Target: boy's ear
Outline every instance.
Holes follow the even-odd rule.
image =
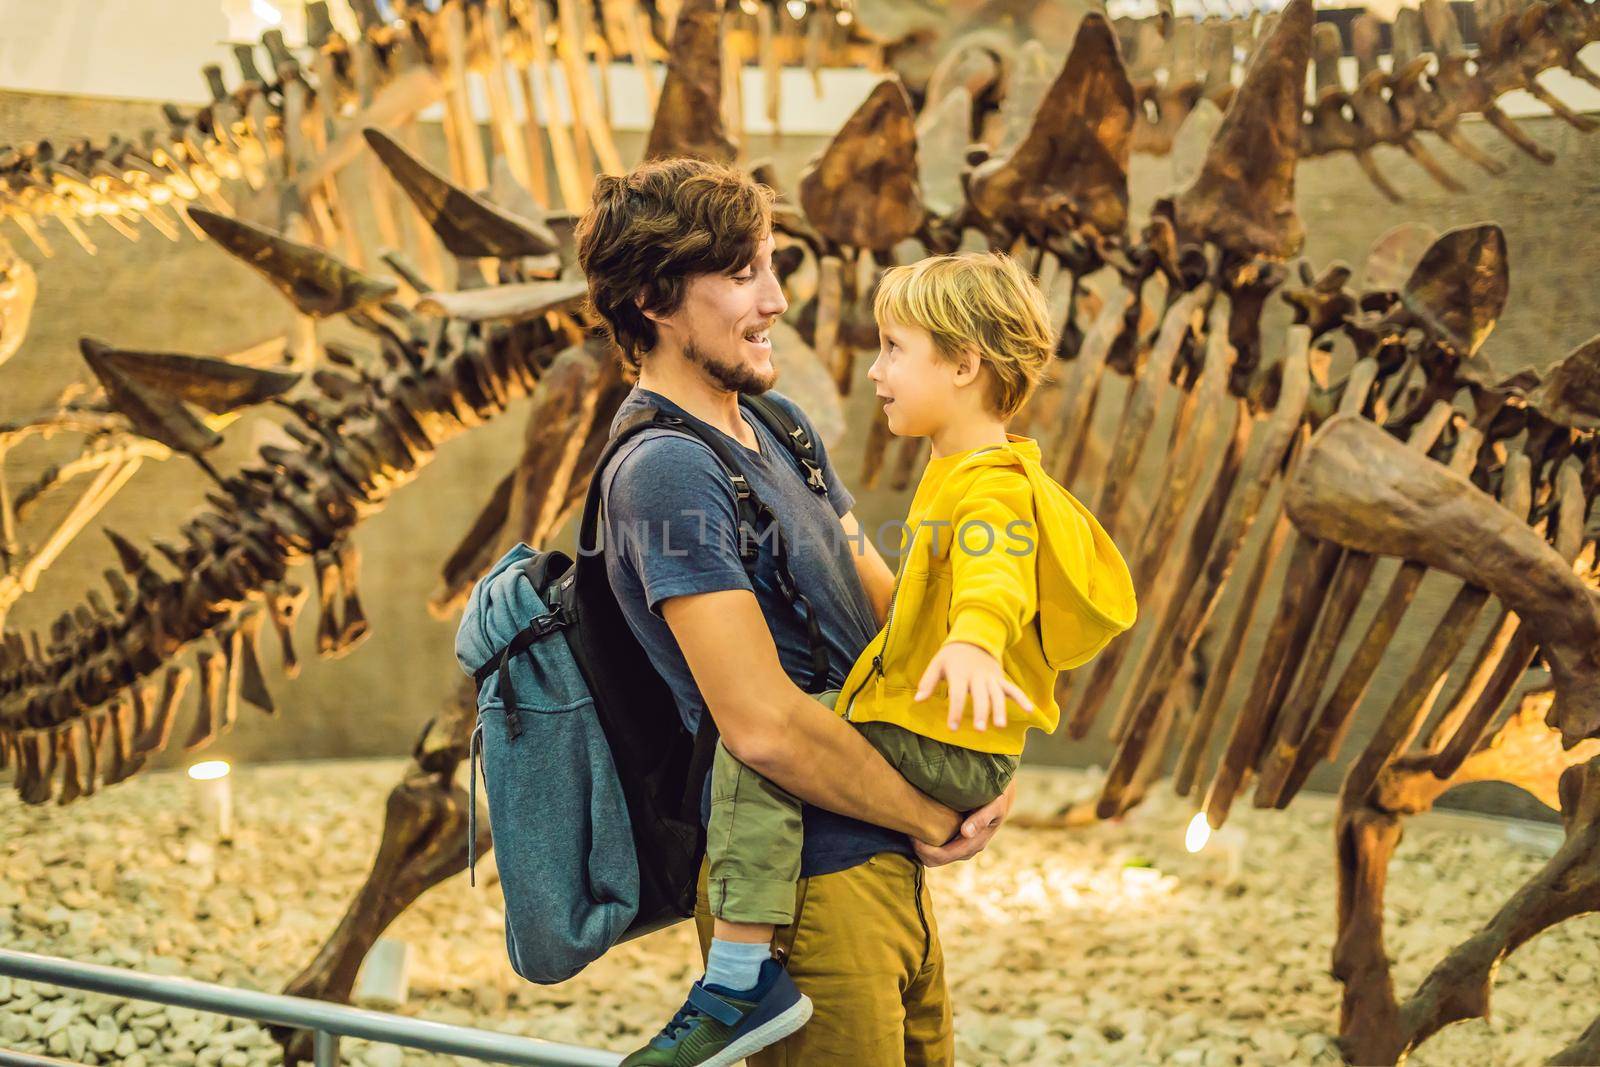
[[[958,384],[965,384],[980,377],[983,364],[980,355],[975,347],[969,346],[960,351],[956,380]]]

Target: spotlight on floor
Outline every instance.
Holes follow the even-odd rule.
[[[231,839],[232,798],[231,793],[230,766],[226,760],[210,760],[197,763],[188,768],[188,776],[201,784],[203,809],[215,820],[218,841],[226,841]]]
[[[1185,847],[1190,854],[1201,852],[1211,837],[1211,829],[1204,812],[1197,812],[1189,822],[1185,835]]]

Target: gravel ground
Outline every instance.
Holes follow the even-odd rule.
[[[1285,814],[1238,807],[1228,837],[1191,856],[1182,845],[1190,808],[1161,790],[1121,822],[1073,831],[1006,829],[978,860],[930,873],[949,965],[961,1064],[1335,1064],[1339,987],[1327,971],[1335,915],[1330,803],[1307,795]],[[364,876],[380,834],[384,797],[403,769],[399,760],[277,764],[235,771],[233,843],[214,846],[198,803],[198,785],[175,773],[149,773],[67,808],[22,806],[8,789],[0,798],[0,945],[276,992],[315,953]],[[687,923],[620,948],[570,982],[543,988],[518,979],[506,963],[493,856],[480,863],[476,889],[458,876],[431,891],[387,932],[409,946],[407,1014],[581,1044],[629,1049],[666,1020],[699,970]],[[250,1066],[281,1061],[276,1046],[253,1024],[0,978],[0,1048],[46,1052],[89,1064]],[[1386,915],[1399,988],[1411,990],[1445,950],[1471,933],[1544,861],[1539,842],[1456,820],[1431,817],[1412,823],[1393,865]],[[1500,968],[1492,1021],[1458,1024],[1424,1045],[1412,1064],[1539,1064],[1579,1033],[1600,1009],[1595,993],[1600,956],[1600,917],[1589,916],[1542,935]],[[1025,808],[1047,810],[1094,789],[1092,774],[1029,769],[1021,780]],[[383,1066],[467,1062],[346,1040],[346,1062]]]

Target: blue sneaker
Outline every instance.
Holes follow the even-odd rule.
[[[728,1067],[799,1030],[812,1015],[812,1003],[796,986],[780,962],[771,958],[762,964],[759,980],[751,990],[737,992],[695,981],[684,1006],[650,1043],[626,1057],[620,1067]]]

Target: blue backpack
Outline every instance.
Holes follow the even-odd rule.
[[[734,489],[740,524],[759,536],[777,518],[749,487],[726,440],[710,428],[648,406],[619,425],[594,466],[579,529],[577,558],[520,544],[506,553],[472,589],[456,638],[457,663],[478,683],[478,715],[469,750],[468,867],[475,885],[477,768],[482,768],[504,900],[507,950],[515,972],[535,983],[567,980],[616,943],[692,916],[705,835],[699,819],[701,791],[718,741],[714,722],[705,714],[695,736],[684,728],[669,687],[651,665],[611,591],[599,538],[602,473],[620,445],[645,428],[662,427],[691,434],[712,449]],[[788,447],[810,489],[825,496],[826,484],[810,438],[781,405],[761,395],[740,399]],[[781,534],[772,539],[779,587],[807,624],[812,656],[811,692],[825,687],[828,658],[811,605],[793,583]],[[741,537],[741,558],[752,577],[759,552],[758,536]]]

